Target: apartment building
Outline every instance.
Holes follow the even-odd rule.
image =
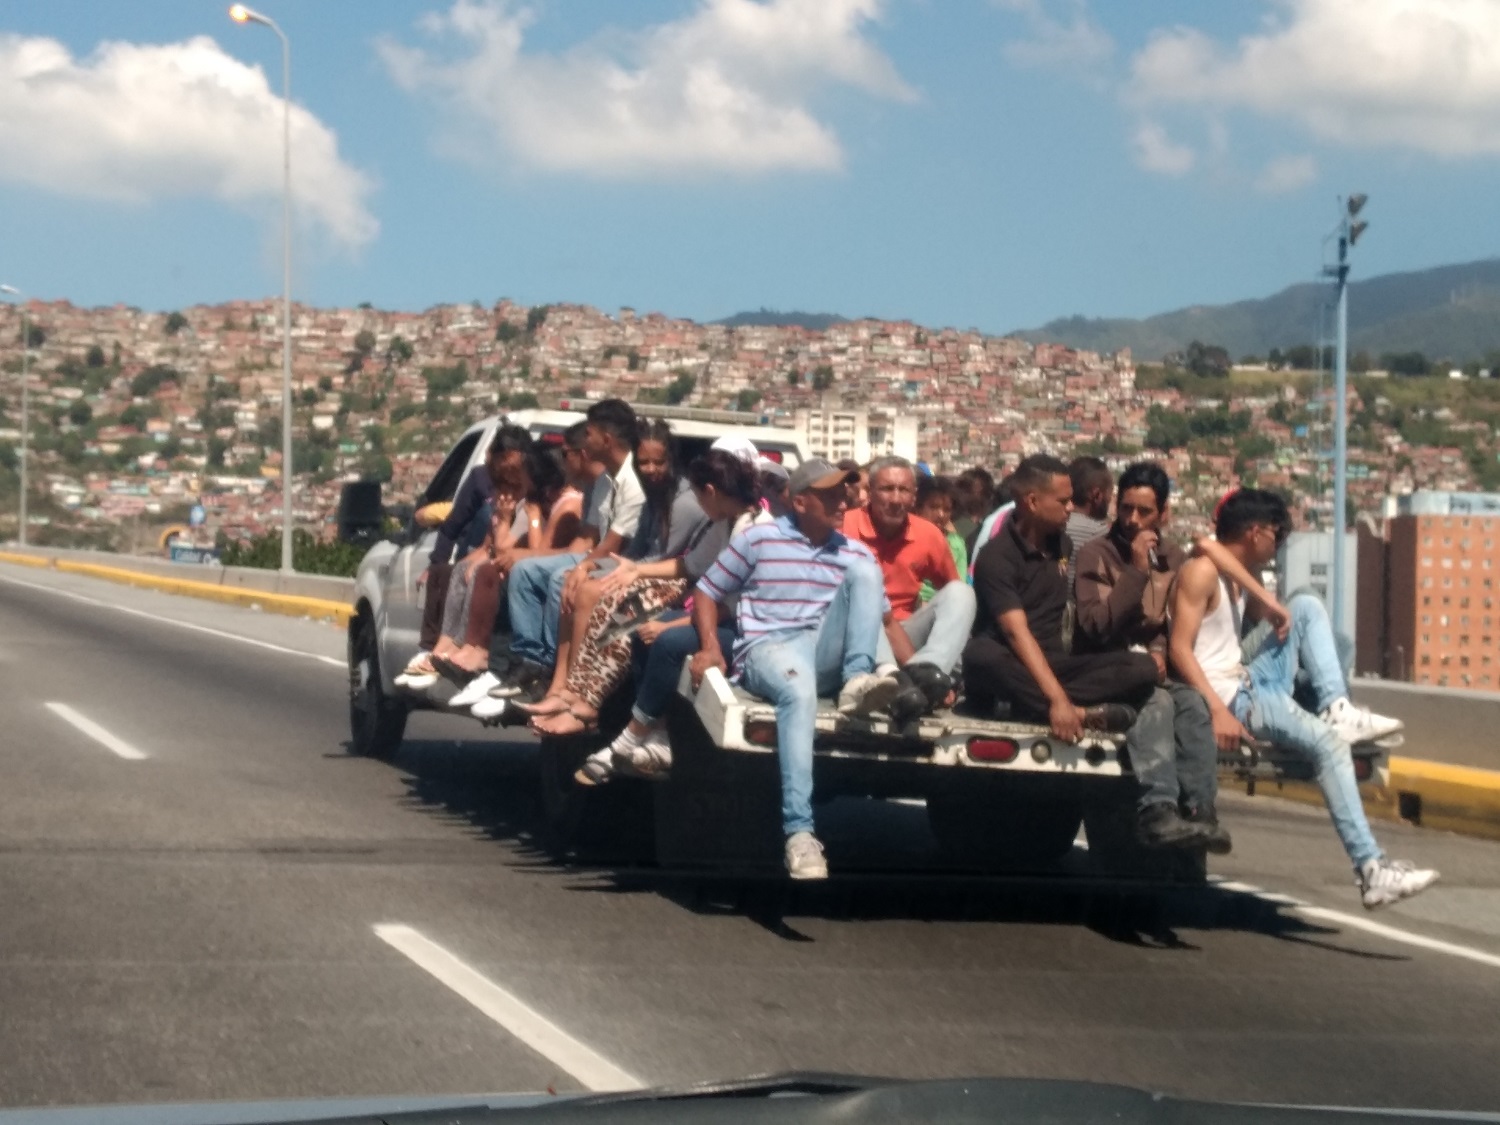
[[[877,457],[894,455],[916,461],[918,457],[918,419],[911,414],[872,412],[866,409],[840,409],[804,408],[795,411],[793,425],[810,454],[836,462],[846,458],[864,464]]]

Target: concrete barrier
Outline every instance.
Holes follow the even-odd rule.
[[[285,615],[331,621],[342,626],[352,617],[355,582],[351,579],[311,575],[288,575],[258,569],[172,563],[166,560],[92,552],[23,548],[0,550],[0,561],[78,574],[142,588],[252,608]]]

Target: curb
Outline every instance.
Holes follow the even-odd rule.
[[[77,574],[135,587],[244,607],[289,616],[328,620],[345,627],[355,611],[352,606],[342,602],[302,596],[279,594],[177,578],[163,577],[126,569],[62,559],[52,559],[0,551],[0,562]]]
[[[1393,755],[1377,780],[1360,787],[1364,807],[1369,817],[1390,821],[1398,821],[1480,838],[1500,840],[1500,771],[1460,766]],[[1313,782],[1259,783],[1258,793],[1322,807],[1322,794]]]

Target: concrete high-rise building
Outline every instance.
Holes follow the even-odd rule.
[[[1359,548],[1361,577],[1368,580],[1370,571],[1381,571],[1380,583],[1362,581],[1357,609],[1364,634],[1378,634],[1378,641],[1358,646],[1356,670],[1419,683],[1494,691],[1500,688],[1500,525],[1500,515],[1401,515],[1387,521],[1383,540],[1362,531]]]
[[[914,461],[918,458],[918,420],[913,416],[869,411],[865,409],[798,409],[794,415],[794,424],[809,454],[836,462],[842,459],[851,459],[863,465],[877,457],[895,455]]]

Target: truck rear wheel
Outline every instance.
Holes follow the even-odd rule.
[[[376,632],[368,617],[362,614],[351,620],[348,637],[350,740],[350,750],[354,755],[386,759],[394,756],[402,742],[409,712],[405,702],[387,696],[384,692]]]
[[[1106,875],[1123,878],[1186,883],[1202,883],[1206,878],[1206,852],[1200,849],[1148,848],[1139,843],[1136,833],[1136,785],[1132,781],[1126,784],[1105,786],[1106,791],[1095,794],[1085,805],[1083,818],[1092,866]]]
[[[975,783],[976,779],[964,778],[968,784],[943,787],[927,797],[928,821],[947,859],[961,866],[1004,871],[1028,871],[1052,867],[1072,850],[1083,815],[1078,799],[1057,793],[1035,792],[1023,781],[1007,779],[1007,785]]]

